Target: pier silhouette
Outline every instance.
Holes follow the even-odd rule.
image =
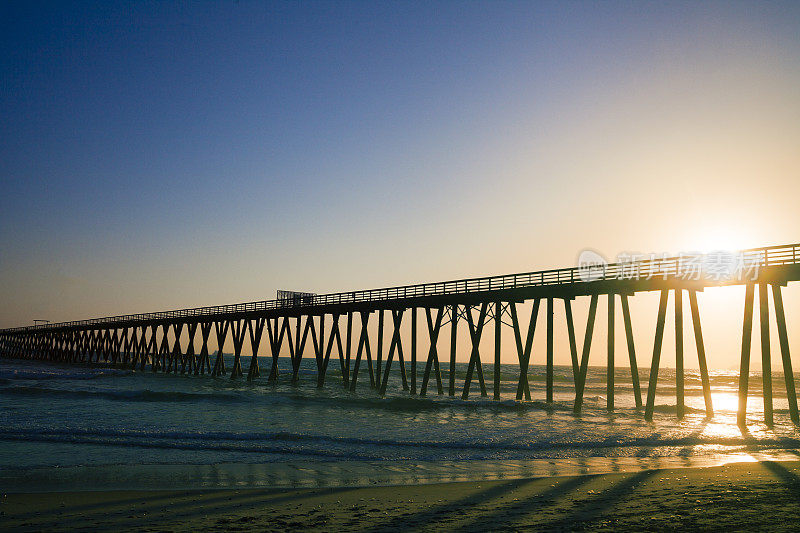
[[[684,417],[684,376],[683,303],[684,292],[688,299],[707,416],[714,415],[697,296],[706,286],[745,285],[739,388],[738,423],[745,425],[749,378],[751,343],[756,286],[759,306],[765,423],[773,424],[771,358],[769,335],[769,291],[772,298],[785,379],[790,418],[800,424],[781,288],[800,278],[800,244],[753,248],[722,257],[715,268],[708,268],[707,255],[698,254],[605,264],[600,263],[550,270],[327,294],[280,291],[277,299],[236,304],[127,315],[59,323],[46,323],[0,330],[0,357],[45,360],[64,363],[106,363],[141,370],[245,378],[251,380],[261,377],[261,359],[270,361],[268,381],[278,381],[278,357],[287,349],[292,363],[290,380],[297,382],[301,362],[309,350],[316,361],[318,387],[324,387],[331,357],[338,358],[341,384],[354,392],[365,363],[369,386],[384,396],[395,359],[404,391],[425,396],[434,381],[437,394],[458,394],[455,373],[459,323],[465,323],[469,336],[469,362],[460,393],[466,399],[475,380],[482,396],[487,396],[487,381],[491,381],[493,398],[500,399],[500,358],[504,325],[512,329],[519,367],[516,399],[531,399],[528,371],[540,306],[544,303],[546,319],[546,402],[553,402],[553,373],[555,300],[562,300],[570,352],[575,393],[574,412],[581,413],[594,325],[600,296],[607,300],[607,409],[614,410],[615,325],[617,297],[621,307],[636,408],[644,408],[645,419],[652,419],[669,296],[674,301],[676,361],[676,416]],[[643,402],[628,298],[645,291],[658,291],[660,295],[647,391]],[[482,334],[490,323],[494,326],[493,376],[484,377],[480,346]],[[589,312],[580,350],[572,310],[572,300],[589,297]],[[446,328],[450,337],[447,382],[443,382],[445,362],[439,359],[439,339]],[[517,305],[531,300],[533,304],[527,332],[520,326]],[[230,335],[233,345],[233,367],[227,369],[222,348]],[[420,351],[416,334],[421,327],[427,329],[429,344]],[[218,348],[212,364],[209,342],[213,331]],[[405,338],[400,328],[410,321],[410,338]],[[252,353],[247,363],[242,350],[248,342]],[[377,332],[371,336],[368,325],[377,321]],[[418,364],[424,369],[418,385]],[[258,356],[263,346],[270,354]]]

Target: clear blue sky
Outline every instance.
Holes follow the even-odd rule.
[[[621,251],[678,251],[714,245],[750,246],[797,241],[800,222],[796,201],[800,192],[800,4],[793,2],[301,2],[59,3],[5,2],[0,5],[0,296],[1,327],[26,324],[36,317],[57,320],[270,298],[277,287],[324,292],[400,283],[571,265],[581,247],[595,247],[611,255]]]

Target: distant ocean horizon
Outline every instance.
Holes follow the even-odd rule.
[[[356,393],[345,389],[333,360],[323,389],[316,388],[316,365],[313,358],[302,361],[298,384],[290,384],[291,361],[282,357],[278,384],[268,384],[266,374],[254,381],[134,371],[102,364],[68,365],[18,360],[0,360],[0,487],[4,490],[57,490],[127,488],[276,487],[345,486],[507,478],[633,470],[666,466],[695,466],[764,458],[799,459],[800,433],[789,418],[782,373],[773,372],[775,426],[764,426],[760,372],[751,372],[747,433],[736,427],[738,371],[710,371],[715,416],[707,420],[699,372],[687,368],[685,388],[686,417],[680,421],[675,416],[675,369],[660,369],[653,422],[647,422],[635,406],[629,369],[615,369],[615,411],[606,411],[606,367],[589,367],[582,415],[572,415],[574,390],[571,366],[555,367],[553,404],[546,404],[544,366],[532,365],[529,374],[532,401],[515,401],[519,365],[503,364],[501,370],[501,400],[481,397],[478,383],[474,380],[468,401],[459,397],[467,364],[457,364],[457,397],[438,396],[433,379],[424,398],[403,391],[397,366],[393,367],[386,398],[370,388],[366,368],[362,368]],[[646,399],[649,369],[641,367],[642,399]],[[492,368],[483,364],[490,396]]]

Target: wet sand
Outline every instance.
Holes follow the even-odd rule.
[[[449,530],[468,531],[516,530],[673,530],[686,528],[704,530],[798,530],[800,526],[800,462],[768,462],[734,463],[719,467],[652,470],[640,472],[500,481],[355,488],[286,490],[123,491],[3,494],[0,503],[0,530],[233,531],[337,530],[342,531]]]

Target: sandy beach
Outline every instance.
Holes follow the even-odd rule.
[[[800,519],[800,462],[768,462],[734,463],[718,467],[653,470],[632,473],[542,478],[522,480],[334,489],[294,490],[133,491],[2,494],[0,529],[25,531],[44,530],[196,531],[201,530],[231,531],[338,530],[342,531],[447,530],[472,531],[505,530],[674,530],[681,529],[718,530],[796,530]]]

